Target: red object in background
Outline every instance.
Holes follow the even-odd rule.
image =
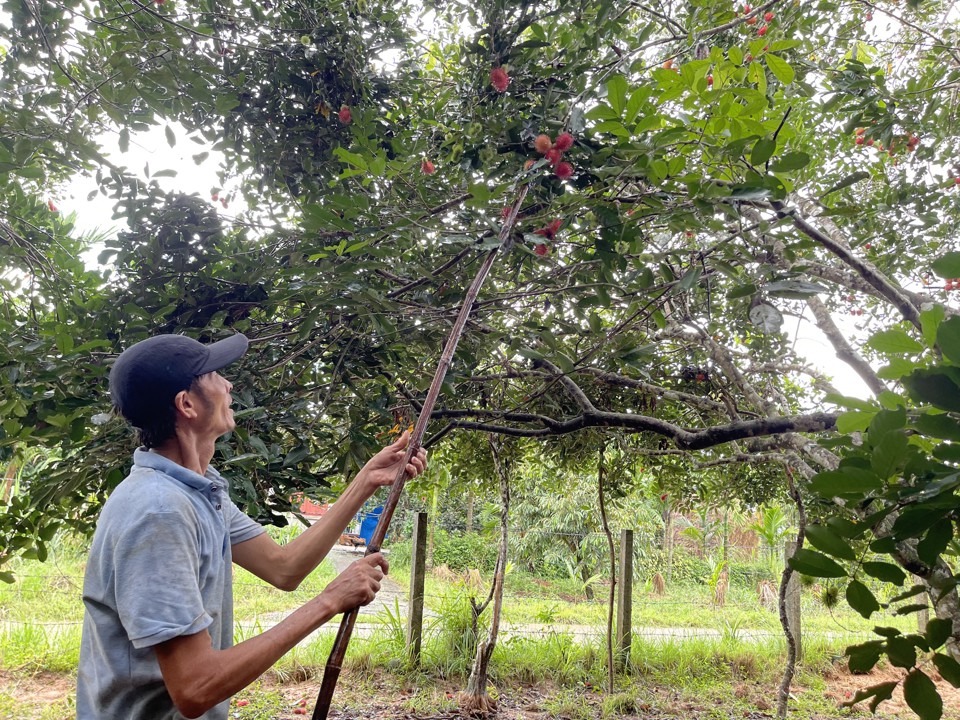
[[[304,516],[311,517],[322,517],[330,507],[330,503],[317,503],[310,499],[303,496],[301,492],[291,498],[292,502],[299,503],[299,510]]]

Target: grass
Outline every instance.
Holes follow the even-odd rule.
[[[634,598],[634,629],[697,628],[717,631],[713,638],[636,637],[627,672],[619,674],[614,694],[596,691],[607,684],[604,640],[606,587],[597,586],[597,600],[587,601],[576,581],[543,579],[515,570],[508,575],[504,624],[534,624],[547,627],[537,634],[502,634],[489,669],[494,688],[548,687],[564,688],[543,700],[542,709],[555,718],[603,718],[643,712],[651,703],[668,701],[657,694],[670,687],[670,703],[683,698],[724,708],[756,708],[774,697],[786,655],[776,612],[759,606],[753,588],[731,585],[724,608],[712,608],[709,587],[697,585],[671,587],[662,598],[638,590]],[[375,697],[384,672],[393,676],[402,707],[417,713],[443,712],[457,705],[451,689],[462,688],[471,668],[475,646],[470,598],[485,599],[489,585],[477,588],[430,573],[426,582],[427,613],[421,667],[412,666],[406,654],[406,618],[398,606],[380,615],[381,625],[368,637],[354,636],[344,666],[351,692]],[[8,678],[29,678],[42,671],[73,677],[77,668],[83,607],[79,598],[86,547],[66,540],[56,545],[47,564],[19,560],[12,568],[20,579],[17,584],[0,586],[0,668]],[[811,689],[799,701],[808,713],[836,713],[821,691],[824,674],[850,638],[829,637],[829,633],[866,632],[876,623],[914,630],[914,617],[864,619],[846,608],[829,613],[806,588],[803,611],[805,657],[795,684]],[[237,642],[256,634],[271,621],[270,614],[289,611],[318,594],[335,572],[326,562],[293,593],[282,593],[237,567],[234,617],[238,619]],[[319,680],[334,640],[332,630],[294,648],[273,667],[270,680],[284,687]],[[236,697],[235,718],[265,719],[294,712],[293,700],[278,690],[257,685]],[[41,705],[29,717],[55,720],[70,715],[71,693]],[[0,720],[27,717],[6,686],[0,686]],[[396,563],[390,574],[402,583],[409,577],[409,568]],[[592,637],[574,636],[572,629],[590,625]],[[771,639],[749,637],[751,629],[771,632]],[[489,612],[480,617],[480,633],[485,633]]]

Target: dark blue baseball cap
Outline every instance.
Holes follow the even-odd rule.
[[[158,335],[139,342],[122,352],[112,366],[109,377],[110,398],[122,415],[135,427],[142,427],[164,408],[170,406],[179,391],[188,390],[196,377],[221,369],[239,359],[247,350],[250,341],[242,334],[238,334],[210,344],[204,344],[183,335]]]

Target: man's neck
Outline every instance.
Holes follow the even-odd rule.
[[[209,463],[214,453],[214,441],[205,441],[198,438],[179,434],[163,444],[152,449],[156,453],[200,475],[205,475]]]

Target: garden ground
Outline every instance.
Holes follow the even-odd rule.
[[[771,718],[775,715],[775,689],[752,682],[742,682],[721,690],[714,686],[695,691],[688,688],[681,692],[666,687],[638,684],[609,697],[601,689],[582,685],[575,688],[539,684],[500,690],[497,720],[586,720],[617,718],[624,720],[654,720],[673,718],[696,720]],[[330,717],[334,720],[452,720],[458,717],[456,695],[463,683],[419,682],[378,670],[342,676]],[[75,682],[73,675],[45,672],[28,675],[0,672],[0,720],[73,720],[72,697]],[[240,720],[294,720],[311,714],[319,686],[316,677],[302,682],[282,682],[270,675],[234,699],[230,717]],[[795,687],[796,695],[816,694],[820,699],[803,703],[815,709],[791,712],[789,717],[811,720],[870,716],[866,709],[851,712],[838,706],[860,688],[897,677],[894,672],[880,669],[866,675],[853,675],[838,666],[819,688]],[[887,720],[916,719],[897,692],[893,699],[881,705],[875,717]],[[944,720],[960,720],[960,691],[941,681],[937,685],[944,700]]]

